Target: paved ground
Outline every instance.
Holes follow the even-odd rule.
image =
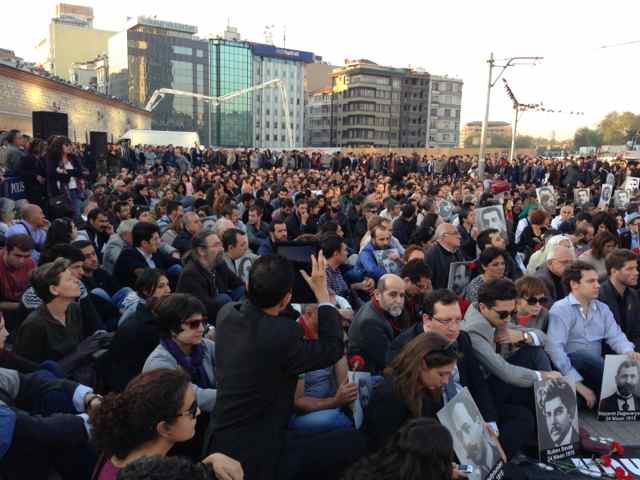
[[[580,411],[580,415],[579,419],[582,426],[588,430],[592,435],[596,436],[612,438],[618,441],[624,446],[629,446],[640,447],[640,422],[601,422],[597,420],[597,415],[591,412]]]

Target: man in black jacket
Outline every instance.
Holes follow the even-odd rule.
[[[184,256],[192,247],[193,238],[201,231],[203,227],[202,222],[199,216],[196,212],[187,212],[182,217],[183,229],[177,235],[172,246],[177,249],[181,256]]]
[[[308,202],[306,198],[301,198],[296,201],[296,205],[294,211],[285,221],[289,239],[294,240],[299,236],[303,234],[317,234],[317,221],[312,216],[309,210]]]
[[[188,293],[197,297],[205,304],[209,323],[215,324],[217,315],[222,306],[234,300],[239,300],[244,294],[244,288],[242,280],[233,272],[229,268],[222,259],[223,245],[219,238],[214,232],[203,230],[194,237],[190,256],[186,260],[186,265],[179,278],[176,290],[177,293]]]
[[[78,240],[83,239],[91,241],[93,244],[100,263],[102,262],[102,254],[104,247],[109,240],[110,236],[114,233],[114,228],[109,222],[107,214],[99,208],[95,208],[88,213],[86,228],[78,232]]]
[[[437,227],[435,235],[436,244],[429,249],[426,255],[425,261],[433,273],[432,284],[434,289],[447,288],[448,284],[450,265],[454,262],[460,262],[464,261],[464,257],[460,252],[461,236],[454,225],[447,223],[442,223]]]
[[[462,315],[457,296],[451,290],[441,289],[426,293],[422,310],[422,321],[404,331],[392,342],[387,354],[387,360],[390,365],[393,360],[408,343],[423,332],[433,332],[441,334],[451,341],[456,342],[460,358],[457,363],[457,367],[450,377],[450,384],[445,387],[444,395],[447,401],[452,399],[447,397],[463,387],[468,388],[483,417],[497,433],[499,427],[500,441],[508,458],[517,454],[530,435],[534,432],[534,417],[526,408],[513,405],[502,405],[498,408],[480,369],[480,364],[474,352],[469,334],[460,330]]]
[[[544,282],[549,294],[551,304],[567,296],[570,292],[567,291],[567,287],[562,280],[562,276],[566,268],[575,258],[573,253],[568,247],[560,245],[556,245],[547,256],[546,264],[538,269],[534,275],[539,278]]]
[[[117,260],[114,267],[114,276],[121,286],[127,286],[133,288],[140,273],[147,268],[158,268],[166,272],[170,281],[175,279],[181,269],[178,260],[159,251],[161,240],[158,226],[154,224],[145,222],[140,222],[134,226],[132,233],[132,246],[122,251]]]
[[[313,260],[311,276],[303,274],[318,300],[318,340],[304,340],[302,327],[292,319],[281,315],[291,300],[294,277],[290,264],[280,256],[260,257],[251,268],[247,301],[225,305],[220,312],[217,326],[215,359],[218,385],[213,442],[210,449],[230,456],[240,462],[248,479],[261,480],[303,478],[325,472],[324,478],[338,478],[340,470],[364,453],[364,443],[357,430],[341,430],[320,434],[306,434],[302,436],[286,430],[293,411],[293,402],[298,376],[306,372],[332,366],[344,353],[340,316],[334,306],[330,304],[325,272],[326,263],[321,251],[318,258]]]
[[[605,263],[609,278],[600,287],[599,300],[608,305],[612,312],[616,321],[629,340],[634,343],[636,351],[640,351],[640,295],[636,289],[639,277],[637,255],[627,249],[616,249],[606,257]]]

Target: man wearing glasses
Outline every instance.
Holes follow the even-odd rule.
[[[560,378],[560,373],[551,371],[551,363],[543,348],[547,337],[541,330],[520,326],[511,321],[519,313],[516,308],[517,292],[513,282],[506,279],[487,282],[478,290],[478,302],[468,308],[461,329],[469,334],[475,355],[479,360],[485,377],[493,394],[497,407],[501,410],[506,403],[530,408],[531,414],[535,414],[533,407],[534,403],[532,386],[537,381],[549,378]],[[518,350],[503,354],[498,353],[498,346],[518,346]]]
[[[436,228],[435,238],[437,243],[428,250],[425,261],[433,273],[432,284],[434,289],[440,289],[447,288],[449,277],[450,265],[455,262],[463,262],[464,258],[460,251],[461,239],[460,235],[455,226],[449,223],[442,223]]]
[[[426,293],[422,307],[422,321],[404,331],[392,342],[387,355],[387,365],[391,362],[409,342],[423,332],[433,332],[441,334],[456,345],[459,353],[459,359],[447,385],[443,389],[442,400],[443,404],[450,400],[466,386],[485,420],[489,423],[496,434],[500,434],[500,442],[508,458],[517,454],[526,440],[534,432],[534,417],[526,408],[514,405],[501,405],[499,410],[488,385],[483,376],[477,356],[468,333],[460,330],[462,316],[457,296],[450,289],[441,289]]]

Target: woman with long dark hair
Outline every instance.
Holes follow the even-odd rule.
[[[435,417],[437,412],[443,405],[442,387],[448,383],[449,377],[455,368],[458,357],[457,345],[440,334],[431,332],[420,334],[404,348],[392,363],[386,373],[388,374],[382,383],[375,389],[367,410],[364,427],[371,446],[374,451],[382,447],[407,420],[420,417]]]
[[[433,419],[429,418],[417,418],[408,422],[394,434],[381,450],[361,460],[352,466],[343,476],[342,480],[393,480],[397,479],[410,480],[452,480],[453,476],[453,466],[454,456],[452,436],[446,428]]]
[[[73,155],[73,146],[70,140],[64,136],[55,136],[49,139],[46,156],[46,179],[47,193],[49,198],[50,216],[56,218],[63,216],[69,216],[69,210],[73,212],[73,216],[78,216],[80,208],[80,196],[82,172],[78,159]]]

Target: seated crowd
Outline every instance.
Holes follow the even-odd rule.
[[[434,174],[370,170],[356,161],[357,170],[300,171],[278,167],[247,170],[221,164],[195,166],[183,176],[162,163],[87,183],[80,201],[61,206],[34,197],[15,205],[0,254],[0,479],[43,478],[114,480],[163,478],[274,479],[450,479],[458,477],[452,434],[437,421],[437,412],[465,387],[472,395],[505,462],[536,447],[534,383],[565,376],[575,382],[580,409],[597,409],[606,353],[616,353],[640,361],[640,295],[638,291],[638,204],[630,203],[618,224],[615,212],[584,205],[577,213],[569,201],[560,206],[558,216],[538,205],[531,188],[516,188],[495,196],[489,186],[469,178],[442,179]],[[359,423],[352,407],[359,394],[349,370],[370,372],[374,386]],[[278,254],[280,246],[297,242],[314,247],[312,258],[296,259],[310,268],[295,273],[291,262]],[[487,206],[503,208],[506,230],[477,227],[475,209]],[[458,289],[451,283],[455,262],[467,262],[470,279]],[[306,284],[316,301],[297,302],[298,283]],[[438,204],[449,199],[455,210],[445,215]]]

